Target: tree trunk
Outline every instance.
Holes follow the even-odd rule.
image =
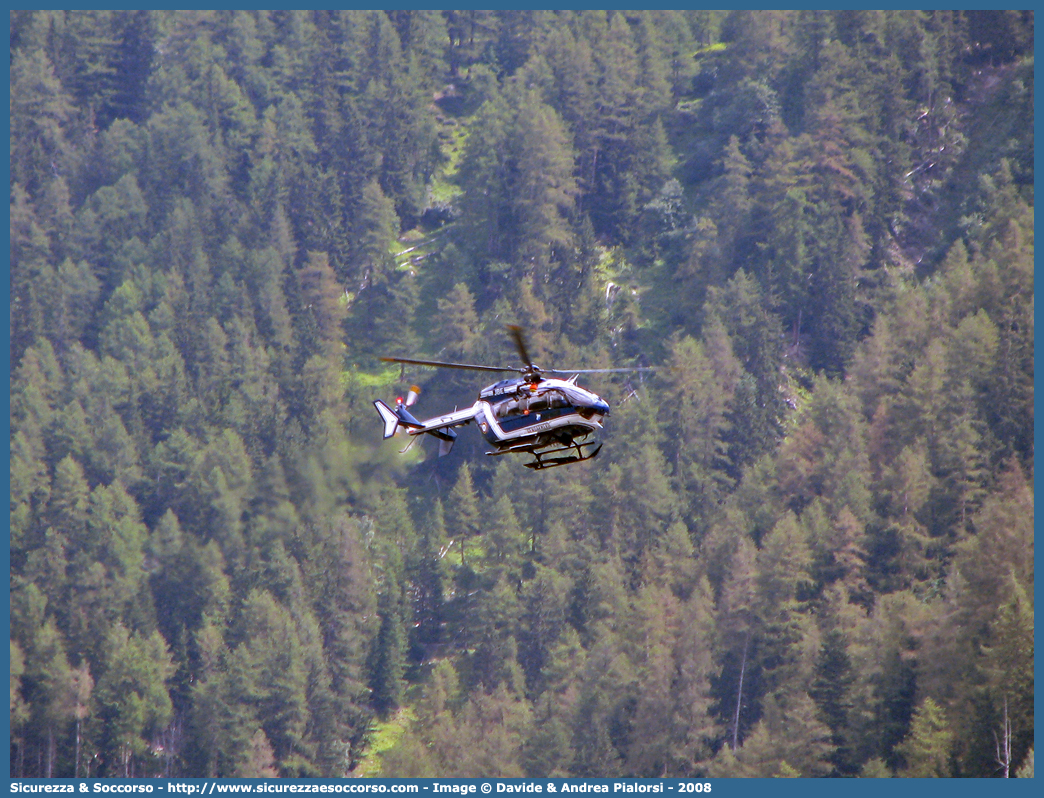
[[[750,638],[750,632],[748,631],[745,641],[741,663],[741,668],[738,688],[736,708],[734,720],[733,736],[732,743],[732,750],[735,751],[738,746],[738,730],[742,701],[742,696],[743,684],[745,673],[745,668]]]
[[[74,759],[74,778],[79,778],[79,768],[81,744],[81,719],[77,716],[76,725],[75,750]]]
[[[1004,778],[1010,778],[1011,752],[1011,725],[1008,713],[1008,704],[1007,697],[1005,697],[1002,733],[1000,739],[994,731],[996,750],[996,760],[1002,769]]]

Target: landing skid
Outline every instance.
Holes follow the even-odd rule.
[[[583,446],[589,446],[593,444],[575,444],[544,452],[532,452],[536,460],[524,464],[527,468],[538,470],[589,460],[594,458],[600,450],[602,444],[598,444],[587,456],[583,454]],[[568,451],[569,455],[544,459],[548,455],[553,455]]]

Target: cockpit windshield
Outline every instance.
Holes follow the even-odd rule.
[[[564,393],[559,390],[546,390],[529,399],[529,410],[541,410],[567,407],[570,403]]]
[[[566,387],[562,392],[567,403],[574,406],[581,407],[591,404],[591,396],[577,388],[570,388]]]

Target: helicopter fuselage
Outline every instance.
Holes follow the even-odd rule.
[[[418,435],[428,434],[440,440],[439,457],[448,454],[456,439],[455,427],[477,422],[486,441],[494,448],[486,454],[529,453],[535,459],[523,464],[535,470],[590,460],[596,456],[601,446],[583,441],[587,436],[602,427],[602,420],[609,412],[609,405],[596,394],[578,386],[576,382],[581,373],[602,373],[646,371],[649,367],[541,370],[530,358],[521,326],[507,325],[524,368],[520,368],[401,357],[380,357],[381,361],[414,366],[494,372],[516,372],[523,376],[500,380],[484,388],[472,407],[422,421],[414,417],[408,410],[417,400],[421,388],[413,386],[405,400],[399,397],[394,410],[380,400],[373,402],[384,424],[384,439],[403,432],[411,437],[411,445]],[[551,373],[572,376],[568,379],[550,378]]]
[[[575,377],[568,380],[541,378],[538,383],[522,378],[502,380],[483,389],[472,407],[421,421],[412,416],[400,398],[393,410],[380,401],[374,403],[385,422],[385,439],[402,431],[411,436],[429,434],[440,439],[440,456],[449,452],[456,435],[454,428],[475,422],[486,440],[494,449],[486,454],[531,453],[536,459],[529,466],[537,469],[592,458],[597,451],[584,455],[580,442],[591,433],[602,428],[602,420],[609,412],[609,405],[597,395],[575,384]],[[570,451],[566,457],[541,460],[543,456]]]
[[[602,420],[609,412],[609,406],[599,396],[576,385],[573,380],[544,379],[533,385],[522,378],[499,381],[480,392],[475,419],[488,443],[500,450],[513,451],[529,451],[555,444],[568,445],[575,439],[582,438],[602,427]]]

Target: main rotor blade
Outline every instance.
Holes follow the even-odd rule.
[[[533,364],[526,347],[523,335],[523,328],[517,325],[507,325],[508,330],[512,336],[522,361],[529,369],[533,369]]]
[[[499,367],[445,362],[415,359],[388,357],[380,357],[380,361],[443,368],[449,368],[467,370],[498,372],[519,372],[518,368]]]
[[[619,368],[583,369],[542,369],[543,373],[562,374],[624,373],[643,372],[648,372],[660,370],[658,367],[623,367]]]

